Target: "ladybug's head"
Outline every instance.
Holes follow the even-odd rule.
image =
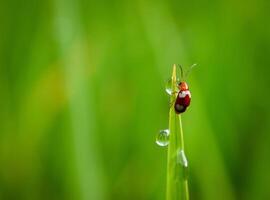
[[[179,82],[178,87],[178,88],[180,91],[184,90],[188,90],[189,89],[187,83],[185,82]]]

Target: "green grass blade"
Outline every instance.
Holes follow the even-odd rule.
[[[181,115],[176,114],[173,106],[171,105],[169,113],[169,121],[170,139],[168,147],[167,164],[167,189],[166,200],[189,200],[188,184],[187,177],[187,162],[184,151],[184,143],[182,125],[181,119]],[[172,79],[172,89],[173,93],[171,96],[170,102],[175,102],[176,96],[176,84],[177,86],[176,79],[176,67],[174,64],[173,68]]]

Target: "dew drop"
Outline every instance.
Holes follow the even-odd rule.
[[[171,78],[167,80],[165,89],[167,94],[172,95],[173,92],[172,87],[172,79]],[[177,84],[179,81],[179,79],[177,79]],[[177,87],[176,88],[177,90]]]
[[[166,89],[165,89],[167,93],[167,94],[172,95],[172,79],[171,78],[167,80],[166,85]]]
[[[181,149],[181,150],[178,151],[177,160],[177,162],[184,166],[184,167],[188,167],[188,162],[186,156],[184,152],[185,151]]]
[[[177,155],[177,163],[181,165],[182,167],[181,166],[182,170],[181,170],[183,173],[183,175],[182,175],[184,179],[187,179],[188,175],[188,161],[185,154],[183,149],[179,149],[181,150],[178,150]]]
[[[169,143],[169,134],[170,134],[168,129],[164,129],[166,130],[160,130],[158,134],[157,135],[156,140],[156,144],[163,147],[168,145]]]

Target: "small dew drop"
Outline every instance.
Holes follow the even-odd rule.
[[[167,94],[172,95],[172,86],[171,88],[172,84],[172,79],[171,78],[167,80],[169,81],[166,82],[166,90]]]
[[[168,129],[164,129],[166,130],[160,130],[158,134],[157,135],[156,140],[156,144],[163,147],[168,145],[169,143],[169,134],[170,134]]]
[[[165,89],[167,94],[172,95],[173,92],[172,87],[172,79],[171,78],[167,80]],[[177,84],[179,81],[179,79],[177,79]],[[177,90],[177,87],[176,88]]]
[[[188,167],[188,162],[186,156],[184,152],[185,151],[181,149],[181,150],[178,151],[177,162],[184,166],[184,167]]]
[[[177,163],[181,165],[182,167],[182,177],[185,179],[189,178],[188,177],[188,161],[184,152],[184,150],[180,149],[182,150],[178,150],[177,157]]]

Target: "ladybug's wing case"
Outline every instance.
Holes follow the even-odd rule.
[[[187,107],[190,105],[191,99],[190,95],[186,95],[183,100],[183,104]]]
[[[190,104],[191,98],[191,94],[189,90],[184,90],[180,91],[177,98],[180,98],[179,104],[180,102],[182,106],[188,107]]]
[[[184,91],[180,91],[177,96],[174,106],[176,113],[183,113],[190,104],[191,100],[191,95],[189,91],[190,90],[182,90]]]

